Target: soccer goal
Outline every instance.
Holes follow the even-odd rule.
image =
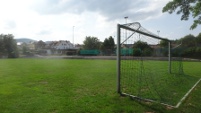
[[[155,34],[150,32],[141,26],[141,24],[137,22],[125,24],[122,25],[118,24],[117,27],[117,91],[122,95],[129,96],[136,99],[141,100],[152,102],[156,102],[165,105],[173,107],[177,104],[179,100],[185,93],[190,87],[184,85],[189,83],[184,81],[188,78],[181,74],[183,71],[182,65],[182,61],[179,57],[175,58],[171,57],[171,50],[173,50],[171,47],[171,41],[167,39],[162,38]],[[183,86],[186,87],[181,90],[179,89]]]

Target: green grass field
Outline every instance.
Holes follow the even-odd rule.
[[[167,104],[171,106],[176,106],[177,104],[181,99],[188,91],[199,79],[199,77],[191,76],[189,76],[193,74],[180,74],[179,71],[179,62],[176,61],[172,62],[172,72],[170,75],[168,65],[168,61],[145,60],[142,61],[140,60],[122,60],[121,63],[121,84],[121,92],[124,93],[135,96],[145,99],[150,99],[159,103],[162,103]]]
[[[52,59],[0,59],[0,112],[3,113],[78,113],[89,112],[93,113],[95,112],[118,113],[137,112],[135,113],[151,112],[158,113],[162,112],[171,113],[176,113],[180,112],[185,113],[199,113],[201,110],[201,103],[200,105],[201,97],[201,82],[178,109],[171,109],[161,105],[155,104],[147,104],[142,102],[134,101],[127,97],[122,97],[117,94],[116,87],[116,60],[84,60]],[[201,76],[201,70],[197,67],[201,67],[201,62],[184,62],[184,69],[186,73],[190,76],[200,78]]]

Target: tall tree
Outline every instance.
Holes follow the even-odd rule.
[[[2,44],[0,47],[1,50],[0,51],[4,54],[2,55],[7,55],[9,59],[10,58],[14,58],[18,57],[18,53],[17,44],[15,40],[14,41],[14,36],[11,34],[6,34],[8,35],[1,34],[0,36],[0,40]]]
[[[196,46],[196,40],[195,36],[194,36],[190,34],[188,35],[187,35],[179,40],[181,41],[179,42],[182,42],[182,46],[187,47],[192,47]]]
[[[95,37],[87,36],[83,42],[84,45],[83,46],[84,49],[89,49],[90,50],[95,49],[99,49],[101,44],[101,43],[97,37]]]
[[[114,40],[112,36],[108,37],[110,38],[105,38],[104,42],[101,44],[101,49],[103,53],[108,55],[113,54],[115,45]]]
[[[134,43],[133,47],[134,51],[134,54],[132,55],[137,56],[151,56],[153,51],[153,50],[146,42],[140,41],[138,41]]]
[[[108,40],[109,40],[109,48],[112,50],[114,50],[115,44],[114,39],[111,35]]]
[[[104,42],[102,44],[104,50],[107,49],[114,50],[115,45],[114,40],[112,36],[108,37],[110,38],[105,38]]]
[[[178,11],[175,13],[180,14],[182,14],[181,19],[182,20],[187,20],[189,19],[189,15],[192,14],[193,19],[194,17],[194,22],[190,28],[190,29],[194,29],[198,26],[197,25],[201,24],[201,0],[175,0],[168,2],[165,7],[164,6],[162,12],[169,12],[171,14],[176,11]]]

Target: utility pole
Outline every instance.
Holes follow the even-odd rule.
[[[72,40],[73,46],[74,48],[74,27],[76,26],[73,26],[73,35]]]

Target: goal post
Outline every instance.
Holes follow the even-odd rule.
[[[121,93],[120,82],[121,77],[120,76],[121,68],[120,70],[121,61],[120,63],[121,57],[120,59],[121,55],[121,29],[127,30],[131,31],[135,33],[136,32],[140,34],[144,34],[143,35],[155,38],[155,39],[164,40],[168,42],[168,63],[169,61],[168,65],[169,69],[168,67],[168,72],[171,73],[171,41],[167,39],[163,38],[160,37],[155,35],[144,32],[139,30],[139,28],[137,29],[132,29],[132,28],[127,26],[127,25],[131,25],[136,23],[135,21],[134,23],[122,24],[124,25],[117,24],[117,92],[120,93]],[[127,38],[122,42],[124,42],[130,38],[131,38],[131,34],[129,37],[125,37]],[[140,23],[137,22],[137,24],[140,24]],[[142,25],[138,25],[140,26]]]
[[[176,90],[180,86],[170,89],[178,82],[182,81],[177,77],[171,75],[177,75],[181,69],[184,69],[177,66],[182,64],[176,62],[179,62],[178,58],[172,58],[172,50],[173,52],[172,45],[173,47],[172,41],[154,34],[142,27],[140,23],[135,22],[133,23],[122,24],[117,24],[117,52],[116,50],[117,56],[117,92],[121,95],[125,95],[142,100],[159,103],[165,105],[173,107],[178,101],[177,99],[181,97],[182,93],[177,92]]]

